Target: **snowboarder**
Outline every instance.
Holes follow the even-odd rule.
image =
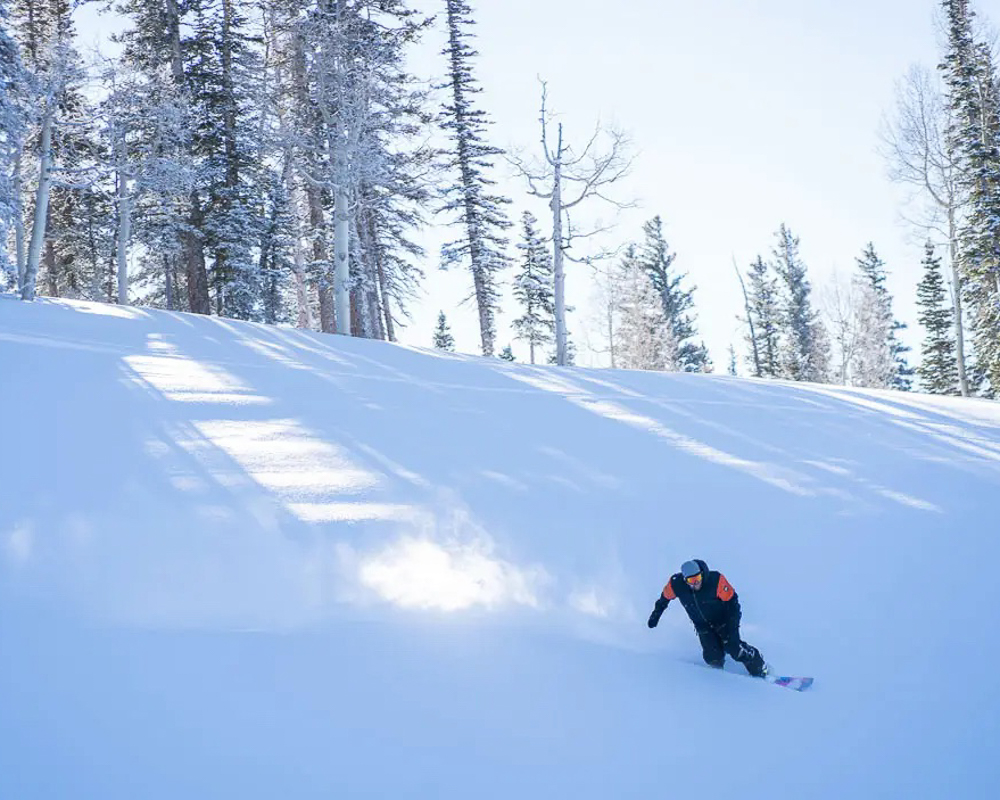
[[[707,565],[701,558],[684,562],[680,572],[673,575],[662,591],[648,620],[648,628],[655,628],[662,614],[671,600],[678,599],[684,607],[694,626],[700,640],[705,662],[712,667],[722,668],[726,654],[744,665],[751,676],[764,677],[768,674],[768,666],[757,649],[741,640],[739,630],[741,611],[736,591],[720,572],[708,569]]]

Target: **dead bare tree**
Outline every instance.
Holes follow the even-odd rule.
[[[746,318],[749,327],[754,365],[754,377],[760,377],[761,373],[760,357],[758,344],[753,317],[745,282],[734,257],[733,258],[733,265],[739,280],[744,299]]]
[[[604,191],[627,175],[632,165],[630,140],[621,130],[603,127],[599,122],[590,138],[578,155],[564,139],[562,122],[556,123],[555,145],[550,145],[551,115],[547,108],[547,84],[542,80],[542,98],[540,115],[542,159],[529,162],[519,156],[510,156],[509,160],[528,184],[531,195],[548,200],[552,215],[553,272],[556,345],[556,363],[562,367],[567,362],[567,340],[564,259],[579,262],[587,260],[570,257],[567,253],[577,239],[590,238],[607,231],[607,227],[598,225],[583,231],[574,228],[570,216],[572,210],[589,198],[599,199],[618,209],[629,208],[632,204],[612,200]],[[603,137],[608,141],[601,149],[598,143]]]
[[[949,249],[955,317],[957,353],[960,389],[963,396],[969,396],[964,339],[962,296],[962,280],[958,267],[958,233],[961,211],[964,202],[957,155],[950,146],[946,134],[949,113],[941,92],[928,70],[915,65],[898,84],[896,106],[893,118],[883,122],[881,133],[882,153],[888,164],[890,178],[895,182],[912,187],[919,209],[917,217],[906,219],[920,230],[923,239],[930,235],[945,241]]]

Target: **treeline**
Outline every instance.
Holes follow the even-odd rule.
[[[577,140],[549,113],[547,86],[542,85],[540,148],[533,157],[508,155],[491,141],[491,121],[476,78],[475,16],[467,0],[442,0],[437,18],[424,17],[402,0],[266,0],[250,5],[230,0],[121,0],[112,9],[126,23],[114,57],[85,64],[76,47],[72,0],[0,0],[0,289],[14,289],[27,301],[37,294],[139,304],[395,341],[418,294],[427,264],[456,267],[476,308],[481,353],[495,356],[503,286],[513,288],[512,330],[533,363],[571,364],[580,342],[615,367],[703,372],[714,368],[698,329],[694,286],[666,243],[663,220],[655,216],[612,256],[579,245],[611,230],[579,228],[579,207],[593,202],[622,206],[611,191],[632,165],[625,134],[601,127]],[[731,348],[728,370],[757,376],[877,387],[992,396],[1000,380],[1000,96],[992,49],[967,0],[942,0],[948,38],[936,76],[916,69],[904,82],[896,115],[883,133],[893,178],[919,186],[927,243],[917,298],[925,334],[920,365],[911,368],[886,283],[887,269],[872,243],[861,248],[850,280],[814,294],[795,234],[782,223],[769,252],[737,268],[744,296],[742,358]],[[566,269],[578,257],[596,289],[595,318],[573,336],[567,324]],[[438,85],[406,71],[407,57],[435,24],[445,35]],[[525,198],[543,199],[552,214],[511,219],[512,200],[497,190],[500,161],[506,159],[522,180]],[[453,235],[438,255],[423,252],[421,232],[432,222],[447,222]],[[455,347],[442,312],[433,342]]]
[[[121,56],[85,67],[77,51],[70,0],[0,0],[0,156],[0,236],[4,282],[29,300],[37,294],[138,304],[392,340],[421,280],[426,255],[416,241],[429,213],[454,211],[465,230],[445,255],[469,268],[482,311],[484,352],[491,352],[496,298],[492,275],[504,265],[502,200],[489,195],[491,149],[485,141],[488,119],[473,103],[476,91],[468,37],[473,21],[464,1],[446,0],[444,10],[451,37],[445,57],[447,105],[434,108],[426,80],[405,71],[406,56],[433,23],[397,0],[274,0],[250,5],[228,0],[124,0],[113,8],[129,25],[117,39]],[[449,133],[453,148],[430,147],[432,129]]]

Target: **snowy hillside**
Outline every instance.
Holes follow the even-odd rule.
[[[50,300],[29,305],[5,297],[0,300],[0,401],[4,422],[0,468],[0,798],[631,798],[715,796],[739,798],[967,798],[991,796],[998,784],[1000,609],[996,586],[1000,539],[993,509],[1000,490],[1000,407],[992,403],[699,376],[534,367],[189,315]],[[645,621],[668,575],[693,556],[724,572],[741,596],[745,635],[779,671],[816,676],[814,688],[802,694],[702,666],[696,638],[680,606],[673,603],[655,631]]]

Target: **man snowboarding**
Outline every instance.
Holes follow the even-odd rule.
[[[712,667],[722,668],[726,654],[744,665],[750,675],[764,678],[768,673],[768,666],[757,649],[741,640],[739,630],[741,612],[737,593],[721,573],[709,569],[703,560],[695,559],[684,562],[679,573],[674,574],[664,588],[648,620],[648,628],[655,628],[670,601],[676,599],[681,602],[693,624],[700,640],[705,662]]]

